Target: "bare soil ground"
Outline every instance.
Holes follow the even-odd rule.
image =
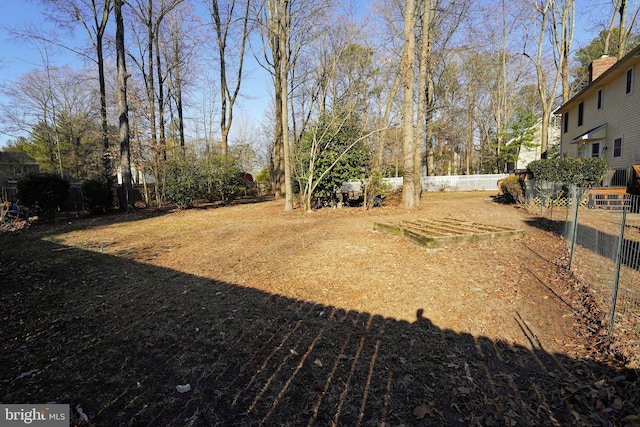
[[[0,401],[7,403],[65,403],[81,405],[91,425],[369,426],[494,425],[640,425],[638,375],[607,353],[596,305],[590,300],[588,291],[565,272],[566,245],[543,221],[522,209],[496,203],[488,193],[425,193],[421,209],[405,210],[393,203],[365,212],[358,208],[326,209],[313,213],[283,212],[283,202],[267,201],[215,208],[165,212],[139,211],[132,214],[79,219],[0,235],[0,344]],[[526,237],[428,251],[397,236],[373,231],[374,222],[448,217],[526,230]],[[189,384],[191,390],[181,394],[175,386]]]

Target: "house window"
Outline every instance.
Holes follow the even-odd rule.
[[[598,142],[596,142],[591,145],[591,157],[595,158],[600,157],[600,143]]]
[[[603,88],[601,88],[598,90],[597,101],[597,109],[600,110],[602,109],[603,103]]]
[[[633,88],[633,68],[632,68],[628,70],[626,76],[626,92],[624,93],[628,94],[632,92]]]
[[[568,131],[568,126],[569,114],[570,113],[566,112],[563,117],[563,129],[564,133],[567,133]]]
[[[622,157],[622,144],[623,140],[622,137],[618,137],[620,138],[615,138],[613,142],[613,157],[616,158]]]
[[[583,125],[584,113],[584,102],[581,102],[578,107],[578,126],[582,126]]]

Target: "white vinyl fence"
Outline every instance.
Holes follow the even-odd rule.
[[[482,175],[465,175],[443,176],[425,176],[421,178],[421,184],[424,191],[498,191],[498,181],[508,176],[507,174],[484,174]],[[361,182],[346,182],[340,190],[344,192],[356,193],[360,192],[361,186]],[[384,178],[384,181],[390,184],[394,191],[402,187],[402,177],[396,178]]]
[[[508,176],[507,174],[484,174],[482,175],[467,175],[445,176],[432,176],[422,177],[422,189],[428,191],[498,191],[498,181]]]

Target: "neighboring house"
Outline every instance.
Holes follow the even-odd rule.
[[[562,123],[560,153],[561,157],[601,157],[605,159],[610,170],[603,182],[603,186],[626,186],[631,176],[632,166],[640,164],[640,86],[636,83],[640,69],[640,44],[619,61],[612,57],[605,56],[594,61],[590,67],[590,83],[557,110],[555,114],[562,117]]]
[[[17,179],[25,175],[39,173],[40,164],[23,152],[0,152],[0,173],[10,179]]]
[[[39,173],[40,164],[23,152],[4,152],[0,151],[0,202],[9,200],[16,201],[16,190],[15,185],[17,180],[23,176],[30,174],[35,174]]]
[[[155,184],[155,178],[154,174],[150,171],[144,171],[136,168],[135,165],[131,165],[132,180],[133,184],[148,184],[150,185]],[[117,176],[117,182],[120,186],[122,183],[122,174],[118,169]]]
[[[528,164],[533,161],[541,159],[541,154],[540,150],[541,144],[541,137],[542,121],[540,120],[530,128],[533,130],[533,140],[527,144],[530,147],[521,146],[518,155],[517,163],[514,165],[516,170],[526,170]],[[552,116],[548,131],[548,147],[558,146],[560,139],[560,128],[556,119]],[[513,139],[506,143],[509,145],[516,141]]]

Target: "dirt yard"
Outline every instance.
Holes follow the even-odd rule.
[[[624,369],[599,349],[604,339],[584,289],[561,268],[566,259],[565,243],[540,219],[520,208],[495,202],[489,193],[426,193],[421,209],[405,210],[392,204],[365,212],[360,208],[326,209],[313,213],[283,212],[283,202],[267,201],[224,207],[161,212],[141,211],[132,214],[70,220],[56,225],[35,225],[19,232],[0,234],[1,344],[0,401],[7,403],[67,403],[81,406],[92,425],[348,426],[517,425],[640,425],[636,371]],[[447,217],[525,230],[525,237],[428,251],[400,237],[373,230],[373,223]],[[181,393],[175,387],[188,384],[191,390]]]

